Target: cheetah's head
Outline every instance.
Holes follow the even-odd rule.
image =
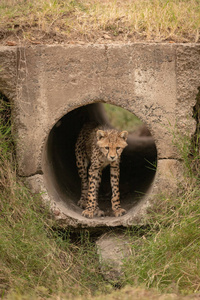
[[[116,130],[112,129],[110,130],[98,130],[97,133],[97,144],[102,152],[109,162],[111,162],[115,161],[119,159],[123,150],[127,145],[126,139],[127,141],[128,132],[126,131],[119,132]]]

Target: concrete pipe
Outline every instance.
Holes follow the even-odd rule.
[[[55,124],[50,132],[44,151],[45,161],[43,167],[44,177],[46,182],[48,191],[57,202],[62,204],[62,212],[63,212],[83,222],[100,224],[104,223],[108,225],[120,221],[112,216],[111,205],[111,191],[109,175],[109,166],[104,171],[102,177],[102,181],[99,192],[99,206],[106,214],[106,218],[96,218],[92,220],[87,220],[81,216],[82,209],[77,206],[81,191],[80,179],[78,175],[75,159],[75,145],[77,138],[79,132],[85,122],[92,121],[110,126],[109,122],[103,107],[101,103],[94,103],[73,110],[64,116]],[[127,215],[119,219],[126,219],[136,211],[140,203],[150,189],[156,170],[157,153],[155,143],[151,136],[138,136],[134,134],[129,134],[128,141],[128,146],[123,152],[121,160],[120,190],[122,207],[127,210]]]
[[[163,192],[172,193],[177,192],[177,180],[181,179],[182,174],[181,157],[174,142],[177,131],[191,139],[196,129],[196,121],[193,117],[193,109],[197,102],[196,97],[198,92],[200,73],[200,46],[196,44],[179,44],[133,43],[135,44],[77,45],[47,45],[24,47],[0,47],[0,91],[12,102],[13,126],[16,138],[16,147],[18,170],[18,174],[26,179],[34,192],[39,192],[44,201],[48,203],[58,223],[67,226],[79,227],[126,226],[137,224],[143,224],[146,216],[147,207],[152,206],[155,196]],[[108,103],[125,109],[134,114],[146,125],[152,136],[139,137],[129,134],[128,146],[124,151],[121,162],[121,178],[120,182],[122,205],[129,212],[120,218],[113,217],[110,212],[110,203],[109,170],[104,171],[99,197],[102,208],[106,210],[107,216],[103,218],[88,219],[81,216],[81,209],[76,205],[80,195],[80,182],[75,165],[74,146],[77,135],[83,123],[88,120],[97,120],[101,123],[108,123],[107,119],[101,103]],[[157,159],[157,169],[151,167]]]

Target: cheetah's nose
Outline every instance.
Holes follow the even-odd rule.
[[[111,160],[114,160],[115,156],[110,156]]]

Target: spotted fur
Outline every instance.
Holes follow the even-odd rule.
[[[81,179],[81,197],[77,204],[84,209],[82,215],[89,218],[93,218],[95,216],[103,216],[104,212],[99,209],[98,204],[98,192],[101,179],[102,171],[107,165],[110,165],[110,177],[112,192],[112,198],[111,200],[113,213],[117,217],[121,216],[127,212],[120,206],[119,178],[120,174],[120,159],[122,151],[127,145],[127,138],[128,132],[124,131],[120,132],[114,129],[106,129],[100,126],[97,126],[92,123],[86,123],[83,127],[78,137],[75,148],[76,160],[79,175]]]

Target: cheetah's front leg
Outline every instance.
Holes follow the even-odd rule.
[[[102,173],[100,169],[96,169],[91,165],[89,169],[88,180],[89,181],[88,188],[87,204],[86,208],[82,213],[82,215],[88,218],[92,218],[95,216],[104,216],[104,212],[99,209],[97,200],[98,194],[98,190],[101,178],[101,173]]]
[[[120,200],[119,184],[120,170],[119,163],[117,162],[113,162],[110,166],[111,188],[112,186],[112,199],[111,199],[113,214],[114,212],[115,217],[119,217],[125,214],[126,212],[126,210],[122,208],[121,209]]]
[[[88,162],[82,143],[78,142],[80,143],[77,143],[75,151],[76,157],[76,162],[78,170],[79,177],[81,178],[81,197],[79,201],[78,202],[78,206],[84,209],[86,208],[87,204],[88,183],[87,174],[87,170]]]

